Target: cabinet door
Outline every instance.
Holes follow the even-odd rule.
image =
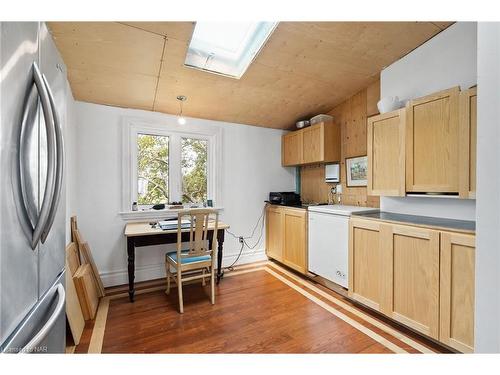
[[[458,176],[458,110],[459,88],[455,87],[429,96],[411,101],[407,109],[406,154],[406,192],[425,192],[458,193],[459,189]]]
[[[283,263],[296,270],[303,273],[307,273],[307,211],[302,209],[294,209],[284,208],[283,213],[284,239],[283,240]]]
[[[477,88],[472,88],[460,93],[460,157],[459,161],[460,169],[460,198],[475,198],[476,188],[476,154],[477,132]]]
[[[351,219],[349,227],[349,271],[348,296],[380,312],[380,306],[382,295],[381,289],[383,256],[380,246],[380,224],[374,221]]]
[[[282,166],[292,166],[302,164],[303,160],[303,148],[302,143],[303,135],[303,131],[294,131],[283,136],[282,141]]]
[[[440,275],[441,279],[440,290],[440,341],[460,351],[467,353],[473,352],[474,348],[474,301],[475,279],[475,236],[441,232],[441,264]]]
[[[381,228],[381,243],[384,247],[385,256],[384,269],[385,279],[383,283],[383,299],[382,312],[394,319],[420,332],[438,340],[439,332],[439,231],[406,226],[383,224]]]
[[[311,163],[320,162],[324,161],[324,124],[320,124],[311,126],[303,130],[303,162],[307,164],[307,163]]]
[[[283,225],[282,214],[282,208],[268,205],[266,209],[266,253],[268,257],[281,261],[283,257],[282,250]]]
[[[368,183],[367,187],[369,195],[390,196],[405,196],[405,109],[395,111],[369,118],[367,132],[368,136],[367,143],[368,167]]]

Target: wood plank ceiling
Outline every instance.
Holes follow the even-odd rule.
[[[381,70],[423,43],[450,25],[450,22],[281,22],[242,78],[238,80],[188,68],[183,65],[195,22],[52,22],[49,27],[68,69],[69,80],[75,99],[88,102],[176,114],[180,111],[176,95],[186,95],[188,99],[183,108],[186,116],[275,128],[292,128],[295,121],[330,111],[334,106],[377,79]]]

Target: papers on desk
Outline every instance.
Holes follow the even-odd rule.
[[[179,220],[175,219],[174,220],[160,221],[158,222],[158,226],[163,230],[174,230],[178,228],[178,221]],[[187,219],[183,219],[181,222],[181,228],[184,229],[189,229],[191,225],[191,221]]]

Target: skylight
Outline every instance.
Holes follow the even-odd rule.
[[[188,50],[185,62],[185,65],[191,67],[239,79],[244,73],[276,27],[277,22],[197,22],[193,34]]]

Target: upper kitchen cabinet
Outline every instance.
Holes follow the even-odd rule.
[[[407,106],[406,137],[406,191],[418,193],[426,192],[439,193],[459,193],[459,149],[458,145],[459,125],[458,121],[459,115],[459,86],[450,89],[441,91],[431,95],[410,101]]]
[[[391,196],[405,196],[405,128],[406,114],[405,109],[398,110],[368,118],[367,131],[368,183],[367,187],[368,195]]]
[[[303,135],[302,131],[295,131],[282,136],[282,166],[292,166],[299,165],[303,163]]]
[[[335,123],[319,123],[300,130],[289,133],[283,136],[282,143],[282,166],[292,166],[319,163],[337,162],[341,160],[340,151],[340,125]]]
[[[459,135],[460,148],[459,161],[460,162],[459,179],[460,185],[459,194],[461,198],[475,198],[476,190],[476,153],[477,131],[477,87],[460,92],[460,115],[459,124],[460,128]]]

